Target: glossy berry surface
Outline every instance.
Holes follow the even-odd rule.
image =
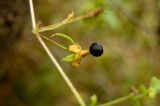
[[[91,53],[92,55],[97,57],[102,55],[103,53],[103,48],[101,44],[95,42],[93,43],[92,43],[89,50],[90,51],[90,55]]]

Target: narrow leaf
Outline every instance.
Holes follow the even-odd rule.
[[[75,60],[75,54],[71,54],[69,55],[65,56],[67,57],[62,58],[62,60],[67,62],[71,62]]]
[[[75,41],[70,37],[62,33],[55,33],[55,34],[50,37],[52,37],[57,36],[67,40],[68,41],[73,44],[75,44]]]

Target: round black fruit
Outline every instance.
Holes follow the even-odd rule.
[[[97,57],[102,55],[103,53],[103,48],[101,44],[95,42],[93,43],[92,43],[89,50],[90,51],[90,55],[91,53],[92,55]]]

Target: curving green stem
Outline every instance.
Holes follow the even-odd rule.
[[[57,36],[62,38],[68,41],[73,44],[75,44],[75,42],[72,38],[65,34],[61,33],[56,33],[51,36],[52,37]]]
[[[111,106],[124,102],[133,98],[138,99],[140,99],[144,97],[146,95],[144,94],[140,94],[135,96],[135,94],[134,93],[130,93],[129,95],[116,99],[107,103],[105,103],[97,106]]]

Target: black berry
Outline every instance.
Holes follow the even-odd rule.
[[[92,43],[89,50],[92,55],[97,57],[102,55],[103,53],[103,48],[101,44],[95,42],[93,43]]]

